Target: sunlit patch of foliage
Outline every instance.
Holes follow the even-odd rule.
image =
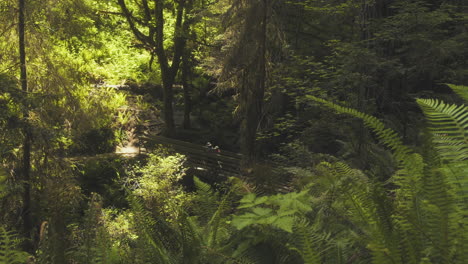
[[[187,168],[184,167],[185,157],[180,154],[170,154],[166,151],[162,149],[156,151],[148,156],[147,163],[143,166],[134,168],[130,180],[132,183],[132,190],[134,195],[141,197],[147,206],[168,220],[176,220],[179,214],[179,210],[190,203],[191,195],[185,192],[178,182],[185,176]]]

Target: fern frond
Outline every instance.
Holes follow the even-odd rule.
[[[454,193],[456,198],[459,205],[467,210],[468,210],[468,162],[453,162],[445,166],[440,170],[443,170],[444,174]]]
[[[157,238],[154,234],[155,232],[154,228],[157,226],[155,220],[145,208],[139,198],[135,196],[131,196],[129,199],[132,208],[134,212],[134,224],[141,243],[142,243],[142,248],[146,251],[142,253],[148,255],[149,258],[154,259],[157,263],[168,264],[172,263],[170,253],[164,245],[159,236]]]
[[[211,186],[208,184],[200,180],[198,177],[194,176],[193,178],[194,182],[197,192],[201,193],[203,195],[211,195],[212,193]]]
[[[447,84],[451,89],[467,102],[468,102],[468,86],[456,85],[451,84]]]
[[[436,170],[426,174],[423,180],[424,184],[424,195],[427,201],[424,205],[426,213],[425,214],[425,218],[427,234],[431,243],[429,246],[432,250],[431,258],[438,263],[451,263],[448,259],[452,241],[452,238],[456,236],[456,233],[460,231],[458,227],[455,227],[458,220],[455,213],[453,214],[455,208],[453,203],[454,199],[449,192],[449,187],[446,182],[446,178],[441,171]]]
[[[218,244],[218,233],[222,233],[220,232],[225,227],[223,226],[222,225],[223,221],[225,212],[227,211],[230,197],[230,193],[229,193],[223,197],[218,207],[218,208],[211,218],[209,222],[207,227],[210,235],[206,245],[210,247],[216,244]]]
[[[342,238],[347,238],[354,233],[359,238],[349,241],[344,240],[346,245],[339,243],[335,243],[335,250],[340,251],[342,259],[354,258],[358,254],[355,247],[364,248],[369,249],[374,263],[400,263],[402,254],[399,247],[401,242],[400,237],[395,231],[392,212],[389,208],[391,208],[391,201],[387,196],[382,184],[372,182],[359,170],[353,169],[344,163],[340,162],[332,163],[323,162],[318,166],[324,169],[325,174],[330,180],[331,185],[328,192],[334,194],[333,210],[338,214],[339,218],[345,217],[351,221],[343,225],[343,234],[349,234]],[[337,232],[338,222],[328,226],[328,229],[332,232]],[[326,210],[329,211],[322,222],[330,222],[330,210]],[[337,259],[337,257],[329,257],[331,252],[326,254],[328,263],[331,259]]]
[[[468,108],[463,105],[460,106],[448,104],[436,99],[417,99],[417,102],[423,111],[430,125],[430,129],[434,137],[434,142],[440,155],[444,160],[451,161],[462,161],[468,159]]]
[[[389,179],[399,187],[393,190],[394,196],[388,196],[383,189],[378,189],[370,183],[355,184],[359,181],[346,185],[346,176],[339,178],[332,187],[336,188],[341,185],[346,187],[338,189],[342,197],[348,197],[344,204],[353,205],[347,207],[350,212],[351,220],[365,231],[367,247],[371,252],[373,263],[406,263],[410,264],[433,263],[463,263],[468,258],[466,246],[468,242],[467,235],[468,217],[468,134],[468,107],[448,104],[438,100],[422,99],[417,100],[431,126],[438,157],[429,163],[420,155],[412,152],[408,147],[404,146],[399,136],[393,131],[384,127],[383,123],[374,117],[359,112],[353,109],[343,107],[309,95],[309,99],[319,102],[341,113],[345,113],[362,119],[367,127],[371,128],[377,135],[379,140],[391,149],[399,164],[399,171]],[[328,164],[328,168],[338,175],[350,175],[353,171],[343,166]],[[452,88],[466,100],[459,87]],[[446,162],[440,164],[440,159]]]
[[[448,237],[451,239],[448,241],[450,248],[449,252],[448,263],[455,263],[460,264],[465,262],[468,257],[468,229],[467,231],[468,223],[468,163],[466,162],[453,162],[446,165],[438,171],[438,176],[444,178],[449,186],[448,193],[450,196],[450,207],[449,207],[443,203],[447,201],[439,201],[441,209],[439,211],[444,212],[448,209],[451,209],[443,215],[448,223]],[[440,189],[440,184],[438,188]]]
[[[20,264],[25,263],[28,257],[28,253],[17,250],[16,247],[18,243],[18,239],[16,237],[13,232],[6,231],[3,227],[0,227],[0,263],[5,264]]]
[[[219,202],[219,198],[218,194],[214,191],[210,185],[202,181],[197,177],[193,177],[194,182],[196,190],[196,195],[194,201],[194,206],[192,206],[193,213],[200,217],[198,219],[202,224],[206,224],[211,218],[218,208]]]
[[[395,157],[398,161],[401,164],[406,162],[406,157],[411,153],[412,153],[411,149],[404,145],[400,136],[396,132],[391,129],[385,127],[383,123],[375,117],[358,111],[354,109],[341,106],[320,98],[308,95],[307,98],[316,102],[318,102],[338,112],[350,115],[359,118],[364,122],[365,126],[373,130],[377,136],[381,143],[388,147],[392,150]]]
[[[299,248],[292,248],[293,250],[298,251],[302,258],[305,264],[318,264],[322,263],[321,257],[321,253],[327,249],[327,245],[328,236],[323,236],[312,226],[304,219],[302,219],[297,221],[294,227],[294,234],[298,236]]]

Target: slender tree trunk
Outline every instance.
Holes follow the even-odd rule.
[[[186,0],[180,0],[176,10],[176,16],[174,38],[174,53],[171,65],[170,66],[168,60],[164,46],[164,22],[163,1],[156,1],[156,26],[155,43],[156,48],[155,52],[158,58],[161,69],[164,96],[164,113],[166,128],[165,135],[170,137],[174,136],[176,132],[173,114],[173,85],[180,65],[181,59],[186,43],[185,35],[188,29],[188,23],[183,19],[184,11],[187,12],[185,4],[186,4]]]
[[[163,96],[164,118],[166,126],[166,128],[164,132],[165,135],[170,137],[174,136],[175,132],[175,124],[173,116],[173,87],[174,79],[170,77],[165,74],[161,74],[163,75]]]
[[[188,44],[187,37],[192,36],[195,40],[195,33],[190,30],[190,26],[194,23],[194,19],[190,16],[193,6],[193,0],[187,0],[186,5],[186,9],[185,14],[184,23],[182,27],[182,31],[184,35],[184,48],[182,56],[182,75],[181,73],[182,80],[184,99],[184,114],[183,129],[191,129],[191,123],[190,114],[192,110],[192,100],[191,96],[192,88],[191,78],[192,70],[191,72],[192,45]]]
[[[32,238],[31,202],[30,191],[31,188],[30,183],[31,157],[31,146],[32,136],[30,128],[27,121],[28,117],[28,111],[29,105],[24,105],[24,119],[26,120],[26,124],[23,130],[24,135],[22,169],[22,179],[24,188],[23,195],[23,231],[28,240],[25,245],[25,250],[30,251],[32,250],[30,238]],[[20,66],[20,81],[22,90],[26,93],[28,93],[26,60],[25,41],[25,0],[18,0],[19,10],[19,19],[18,28],[19,44]]]
[[[181,77],[182,81],[184,97],[184,113],[183,128],[185,129],[189,129],[191,128],[191,124],[190,115],[192,106],[191,93],[191,85],[189,80],[190,74],[190,56],[191,56],[190,52],[186,48],[184,53],[182,57],[182,73]]]
[[[174,54],[174,58],[171,67],[169,64],[163,42],[164,42],[164,13],[163,8],[164,1],[158,0],[160,1],[155,1],[155,14],[156,18],[155,39],[155,52],[157,56],[161,71],[163,90],[164,117],[166,126],[164,133],[167,136],[173,136],[175,133],[175,125],[173,115],[173,86],[175,78],[174,70],[178,67],[179,62],[177,58],[178,54]],[[180,23],[179,20],[181,15],[179,15],[180,11],[184,7],[180,4],[178,5],[176,24]],[[175,39],[177,39],[178,30],[176,25],[175,35]],[[175,43],[175,48],[177,51],[177,43]]]

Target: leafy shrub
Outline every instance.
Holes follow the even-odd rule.
[[[104,127],[103,128],[91,129],[83,134],[79,138],[75,140],[76,142],[72,149],[73,152],[81,154],[90,155],[108,153],[114,152],[117,145],[117,141],[114,134],[113,129]]]
[[[104,206],[112,205],[121,208],[125,207],[128,204],[125,197],[125,192],[122,187],[121,180],[125,174],[125,169],[136,161],[133,159],[125,159],[115,155],[108,155],[110,156],[93,157],[95,158],[84,159],[77,164],[76,169],[79,176],[80,184],[85,194],[89,195],[93,192],[97,193],[102,196]]]
[[[242,229],[248,226],[257,224],[267,224],[292,233],[292,229],[295,221],[295,217],[299,214],[303,215],[312,210],[310,206],[310,197],[307,190],[298,193],[294,192],[269,196],[256,197],[256,194],[251,193],[243,197],[240,201],[240,205],[237,209],[246,209],[249,211],[241,215],[235,215],[232,220],[232,224],[238,229]]]
[[[177,219],[180,211],[191,199],[189,194],[185,192],[179,182],[186,173],[186,169],[183,165],[185,161],[185,157],[180,154],[170,154],[165,151],[161,150],[149,155],[146,165],[134,168],[133,182],[133,194],[142,198],[146,206],[159,215],[170,221]]]

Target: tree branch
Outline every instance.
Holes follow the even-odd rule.
[[[123,14],[126,18],[128,22],[130,27],[137,39],[150,46],[154,46],[154,43],[151,37],[152,36],[147,36],[140,31],[136,26],[134,20],[136,20],[136,19],[131,13],[127,7],[125,3],[125,0],[118,0],[118,4],[119,4],[122,10]]]
[[[150,10],[147,0],[142,0],[142,4],[144,9],[145,17],[145,18],[148,24],[149,23],[150,23],[152,19]]]

